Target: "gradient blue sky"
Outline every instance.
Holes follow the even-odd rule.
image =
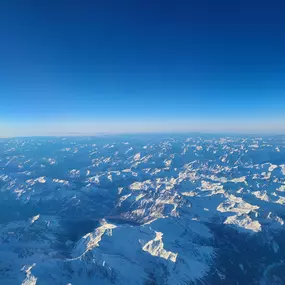
[[[127,1],[45,0],[37,1],[8,0],[0,2],[0,97],[0,136],[11,135],[25,135],[77,133],[155,131],[198,131],[285,132],[285,1],[275,1],[184,0],[178,1],[161,0]]]

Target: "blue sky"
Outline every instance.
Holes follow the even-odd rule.
[[[0,2],[0,30],[1,34],[0,57],[0,136],[11,135],[29,135],[76,132],[81,133],[159,131],[196,131],[285,132],[285,36],[285,1],[191,1],[149,1],[90,1],[56,0],[30,1],[13,0]]]

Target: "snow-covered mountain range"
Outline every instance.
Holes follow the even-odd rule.
[[[285,284],[285,243],[284,239],[285,203],[285,137],[196,135],[148,135],[59,138],[21,138],[0,140],[0,284],[53,285],[121,284],[163,285],[202,284]]]

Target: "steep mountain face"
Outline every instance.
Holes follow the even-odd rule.
[[[284,266],[285,253],[284,230],[285,208],[285,137],[261,137],[181,136],[148,136],[87,137],[2,139],[0,147],[0,284],[73,284],[107,284],[177,285],[189,284],[285,284]]]

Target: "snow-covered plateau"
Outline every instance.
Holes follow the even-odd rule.
[[[113,284],[127,285],[243,284],[285,284],[285,136],[257,136],[187,135],[161,135],[138,135],[55,138],[51,137],[0,139],[0,284],[6,285],[109,285]]]

